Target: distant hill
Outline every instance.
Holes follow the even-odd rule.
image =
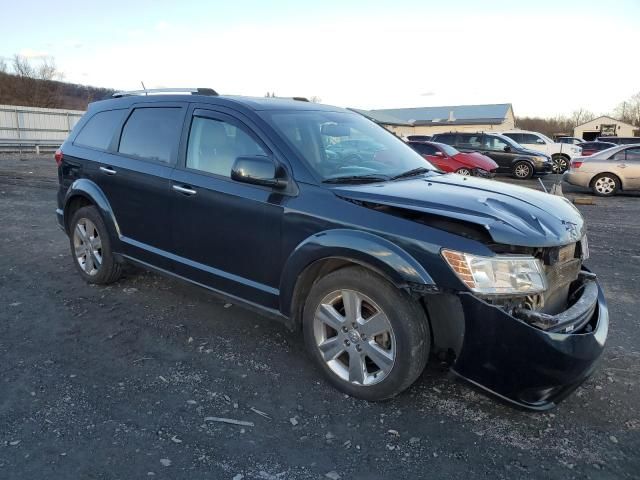
[[[29,106],[47,108],[58,108],[80,110],[86,110],[88,103],[109,97],[113,94],[114,90],[51,80],[42,80],[14,75],[9,73],[0,72],[0,104],[9,105]]]

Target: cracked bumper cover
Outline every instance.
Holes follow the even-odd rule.
[[[459,293],[465,319],[465,333],[461,350],[452,368],[454,373],[475,385],[509,402],[530,410],[545,410],[553,407],[572,392],[593,373],[607,338],[609,319],[607,306],[602,290],[596,281],[592,280],[594,288],[585,288],[581,298],[576,303],[578,307],[569,309],[558,316],[564,326],[572,323],[571,315],[575,315],[575,322],[584,325],[568,333],[541,330],[468,293]],[[592,313],[585,323],[579,316],[584,316],[585,308]]]

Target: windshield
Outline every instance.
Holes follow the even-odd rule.
[[[545,135],[540,133],[537,134],[542,138],[548,143],[555,143],[555,142]]]
[[[264,112],[263,115],[270,117],[272,124],[292,147],[323,181],[339,178],[355,177],[389,179],[410,171],[421,168],[436,170],[431,164],[397,137],[359,114],[342,112],[308,111],[295,111]]]
[[[504,135],[495,134],[495,136],[512,147],[513,148],[519,150],[523,148],[522,146],[508,136]],[[490,138],[488,135],[486,136]]]
[[[454,156],[460,153],[457,149],[447,144],[440,143],[434,142],[438,147],[446,153],[449,157]]]

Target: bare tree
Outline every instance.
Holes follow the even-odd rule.
[[[7,73],[8,67],[8,66],[4,58],[0,58],[0,73]]]
[[[14,96],[21,101],[23,105],[45,107],[59,107],[61,83],[57,81],[63,77],[58,71],[55,62],[52,57],[45,57],[37,64],[32,63],[28,58],[16,54],[13,58],[12,67],[13,73],[16,77],[14,84]]]
[[[640,126],[640,92],[638,92],[625,101],[619,104],[613,111],[612,116],[622,121],[632,124],[636,126]]]
[[[322,99],[318,96],[312,96],[309,98],[310,102],[315,103],[321,103]]]
[[[570,119],[573,123],[573,127],[580,125],[596,118],[596,115],[592,112],[583,108],[579,108],[581,109],[575,111],[571,113]]]

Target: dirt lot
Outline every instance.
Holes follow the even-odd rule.
[[[74,271],[67,240],[55,223],[55,165],[51,157],[20,159],[0,156],[0,479],[127,479],[138,478],[199,479],[416,478],[640,478],[640,298],[640,196],[625,195],[580,208],[589,223],[590,267],[599,274],[609,300],[611,323],[609,340],[598,373],[556,409],[544,414],[525,413],[503,405],[450,378],[439,366],[433,364],[410,390],[390,402],[374,404],[347,398],[324,382],[306,356],[300,335],[194,287],[131,268],[122,280],[109,287],[89,287]],[[244,426],[220,423],[206,417],[224,417],[252,423]]]

